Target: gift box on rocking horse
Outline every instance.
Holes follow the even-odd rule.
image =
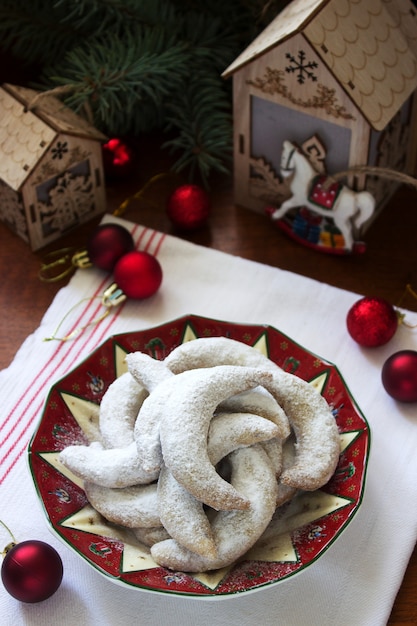
[[[320,234],[320,241],[321,245],[330,248],[339,249],[343,250],[345,244],[343,236],[337,228],[333,224],[329,223],[330,224],[326,224]]]
[[[292,226],[294,234],[302,238],[315,244],[317,244],[319,240],[321,231],[320,224],[322,222],[322,218],[313,213],[303,206],[299,212],[295,215]]]

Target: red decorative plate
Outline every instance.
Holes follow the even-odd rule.
[[[228,597],[282,582],[313,564],[341,534],[360,506],[363,496],[370,441],[369,425],[358,408],[337,368],[306,350],[288,337],[270,326],[234,324],[190,315],[147,330],[116,335],[108,339],[85,360],[51,388],[37,429],[29,446],[29,462],[34,483],[52,530],[69,546],[93,567],[113,581],[136,589],[194,597]],[[124,357],[126,353],[140,350],[161,360],[176,346],[195,337],[226,336],[255,347],[284,369],[315,385],[331,406],[340,431],[341,455],[335,474],[325,487],[315,492],[301,493],[286,507],[282,528],[267,546],[255,547],[236,565],[212,572],[193,575],[161,568],[154,563],[147,548],[138,543],[129,531],[108,523],[88,504],[81,482],[58,463],[59,451],[69,444],[85,442],[89,431],[97,423],[100,401],[109,384],[125,371]]]

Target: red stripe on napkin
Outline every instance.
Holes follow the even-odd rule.
[[[27,388],[20,396],[0,427],[0,432],[5,428],[15,414],[19,411],[18,418],[13,420],[11,427],[0,443],[1,448],[8,444],[7,451],[0,460],[0,466],[5,465],[0,476],[0,484],[4,481],[26,449],[30,438],[28,431],[43,407],[45,399],[43,395],[45,389],[50,387],[54,381],[65,375],[80,359],[88,344],[88,352],[94,350],[108,334],[123,309],[123,303],[106,322],[102,322],[93,327],[84,340],[76,339],[65,343],[60,342],[50,359],[44,365]],[[94,320],[102,307],[101,303],[92,309],[95,299],[101,294],[110,280],[107,276],[100,284],[73,324],[69,332]],[[156,256],[159,252],[166,235],[162,233],[143,227],[135,243],[136,248],[144,249]],[[132,230],[133,237],[139,227],[136,224]],[[57,364],[56,360],[57,356],[62,356]],[[26,404],[22,411],[22,403]],[[42,393],[41,400],[37,401]]]

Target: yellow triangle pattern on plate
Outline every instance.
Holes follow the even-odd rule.
[[[149,550],[137,542],[135,545],[135,539],[129,530],[121,527],[109,524],[105,520],[92,506],[88,504],[78,511],[60,523],[62,527],[89,533],[100,537],[112,539],[123,543],[123,548],[122,571],[138,571],[158,567],[150,557]]]
[[[272,524],[264,536],[246,555],[244,559],[274,562],[297,562],[297,555],[291,540],[291,532],[342,508],[351,503],[347,499],[319,491],[315,492],[304,492],[290,502],[282,516]],[[140,571],[159,567],[152,558],[148,548],[137,542],[128,530],[108,523],[91,505],[87,505],[60,523],[61,526],[103,537],[118,540],[123,543],[123,551],[121,568],[123,572]],[[234,565],[210,572],[203,572],[192,576],[210,589],[215,589]]]
[[[119,526],[108,524],[104,518],[90,505],[87,505],[60,523],[61,526],[68,528],[119,541],[123,544],[123,551],[121,563],[121,569],[123,573],[129,572],[146,570],[159,567],[152,558],[148,548],[137,542],[133,534],[127,529]]]
[[[98,441],[102,438],[99,433],[99,405],[80,397],[63,392],[59,393],[84,434],[90,442],[94,441]]]
[[[281,535],[301,528],[342,508],[351,504],[351,500],[338,495],[329,494],[319,490],[311,492],[301,492],[298,496],[294,497],[282,511],[277,510],[278,513],[269,526],[260,543],[264,551],[264,543],[274,540]],[[251,551],[251,556],[256,553],[257,545]],[[264,560],[275,560],[275,558],[269,559],[265,558]]]
[[[197,336],[195,332],[190,324],[186,324],[183,335],[182,339],[182,343],[185,343],[189,341],[193,340],[197,338]]]
[[[324,371],[319,375],[308,381],[311,386],[315,388],[318,393],[322,394],[325,386],[328,379],[329,373],[328,371]]]
[[[114,539],[120,539],[120,534],[124,530],[108,525],[104,519],[89,503],[80,509],[72,515],[60,522],[60,526],[90,533],[95,535],[108,537]]]
[[[341,452],[344,452],[353,442],[358,437],[361,432],[360,430],[356,430],[354,431],[342,433],[340,435],[340,442]]]
[[[40,457],[55,469],[79,487],[83,489],[84,481],[80,478],[74,474],[65,466],[59,461],[59,451],[55,452],[49,452],[39,453]]]
[[[262,354],[267,357],[269,357],[269,353],[267,339],[267,335],[265,331],[258,339],[252,347],[256,349]]]
[[[228,574],[235,564],[216,570],[199,573],[191,576],[193,578],[212,590],[216,589],[216,588]]]
[[[292,562],[296,563],[298,559],[289,533],[284,533],[273,537],[269,537],[267,541],[260,541],[247,553],[246,558],[249,560],[255,560],[273,562]]]
[[[130,542],[125,540],[122,559],[122,573],[147,570],[159,567],[152,558],[148,548],[138,543],[128,543]]]
[[[125,359],[127,352],[122,348],[118,345],[115,345],[114,352],[114,361],[116,373],[116,378],[120,377],[120,376],[128,371],[127,364]]]

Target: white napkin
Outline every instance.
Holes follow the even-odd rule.
[[[58,293],[36,332],[27,338],[9,368],[0,372],[1,409],[0,518],[10,527],[18,540],[41,539],[56,547],[64,563],[64,581],[54,596],[39,604],[23,604],[10,597],[0,584],[0,621],[4,626],[53,624],[72,625],[184,625],[295,626],[310,623],[325,626],[378,626],[386,623],[417,537],[417,405],[398,404],[385,393],[381,383],[381,368],[388,356],[400,349],[417,349],[417,332],[401,326],[387,346],[370,350],[362,349],[347,335],[345,319],[349,309],[359,296],[301,276],[201,247],[108,215],[103,220],[119,222],[131,230],[138,247],[156,255],[164,269],[163,285],[157,294],[144,302],[128,301],[100,323],[88,329],[74,340],[64,343],[42,341],[52,334],[65,313],[83,298],[87,298],[65,322],[62,332],[83,325],[97,316],[101,301],[90,297],[99,296],[111,281],[100,269],[78,270],[68,285]],[[235,322],[271,324],[297,341],[307,349],[336,364],[372,429],[372,447],[364,499],[359,511],[342,535],[317,562],[300,574],[276,586],[222,600],[206,600],[175,597],[123,588],[105,579],[51,534],[33,487],[26,460],[28,442],[36,426],[50,386],[112,334],[151,327],[189,313]],[[417,324],[417,314],[406,312],[408,322]],[[10,539],[0,530],[1,549]]]

